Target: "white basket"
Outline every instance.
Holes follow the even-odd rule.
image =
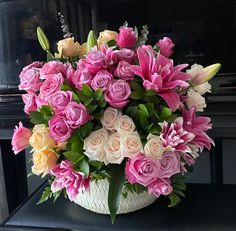
[[[110,214],[108,206],[108,192],[109,184],[107,180],[100,180],[96,182],[94,181],[93,180],[90,184],[90,192],[81,191],[78,195],[75,201],[75,203],[81,206],[82,207],[94,212],[102,214]],[[141,209],[153,203],[156,199],[156,197],[152,194],[149,195],[146,191],[144,193],[138,194],[131,193],[129,192],[127,197],[125,199],[122,195],[121,198],[119,208],[117,214],[127,213]]]

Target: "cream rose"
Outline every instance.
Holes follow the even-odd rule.
[[[129,134],[133,133],[135,129],[135,125],[133,121],[130,117],[126,115],[121,115],[123,116],[120,116],[115,125],[115,130],[116,128],[117,132],[121,133],[122,135],[125,134]]]
[[[139,132],[133,132],[133,133],[122,136],[122,148],[125,157],[131,157],[137,154],[138,153],[143,151],[143,148],[140,137],[138,133]]]
[[[74,42],[74,38],[73,37],[71,38],[66,38],[62,40],[60,40],[57,44],[58,53],[55,54],[55,57],[60,58],[61,56],[66,57],[82,57],[84,54],[84,45],[85,44],[81,45],[77,42]]]
[[[204,99],[204,97],[200,95],[200,93],[195,91],[191,89],[191,90],[188,91],[187,95],[188,97],[186,102],[189,108],[196,107],[197,111],[203,112],[205,107],[206,107],[205,97]]]
[[[121,112],[115,108],[109,107],[105,110],[105,111],[101,119],[101,122],[104,128],[110,131],[114,131],[115,129],[115,125],[118,119],[121,115]]]
[[[164,151],[164,149],[161,141],[159,137],[155,135],[149,134],[147,138],[147,142],[144,147],[144,153],[147,157],[151,157],[159,159],[161,158]]]
[[[55,142],[49,135],[49,128],[45,127],[47,126],[43,124],[37,124],[39,125],[35,125],[33,129],[33,133],[29,140],[29,142],[32,147],[32,151],[38,151],[42,149],[51,149],[55,146]]]
[[[105,162],[106,165],[110,163],[116,164],[120,164],[124,158],[121,147],[121,135],[117,132],[111,135],[110,135],[105,145],[106,158],[104,162]]]
[[[50,149],[45,149],[33,153],[33,161],[34,165],[32,167],[32,172],[37,175],[43,174],[42,177],[44,177],[49,171],[52,168],[57,164],[58,157],[54,151]]]
[[[102,128],[100,129],[95,131],[90,134],[84,141],[84,150],[85,150],[84,154],[88,156],[90,160],[93,160],[104,161],[105,156],[105,152],[104,147],[106,142],[108,138],[108,133],[106,129]]]
[[[101,47],[103,43],[106,43],[111,40],[115,40],[117,35],[117,32],[109,30],[105,30],[101,32],[100,31],[99,36],[97,40],[97,43],[99,48]]]

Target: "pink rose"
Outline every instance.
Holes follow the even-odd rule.
[[[159,197],[161,195],[169,195],[173,190],[172,185],[171,187],[170,180],[168,179],[162,179],[158,178],[157,180],[152,183],[148,185],[148,189],[149,193],[153,193],[156,197]]]
[[[117,108],[121,108],[125,106],[128,102],[128,98],[131,93],[131,90],[129,84],[125,81],[120,79],[118,80],[114,80],[111,85],[111,86],[107,92],[106,91],[104,96],[106,101],[112,106]]]
[[[42,99],[47,100],[55,93],[60,90],[60,89],[62,85],[64,80],[62,74],[60,73],[53,75],[48,75],[46,80],[45,80],[40,88],[40,92],[41,96]]]
[[[114,74],[120,78],[124,80],[133,80],[134,76],[134,74],[131,70],[130,68],[131,66],[128,62],[124,61],[120,61]]]
[[[23,94],[22,97],[23,101],[25,105],[24,107],[24,111],[27,115],[28,114],[30,113],[28,112],[35,111],[37,110],[36,100],[35,102],[36,98],[36,95],[34,94]]]
[[[21,73],[20,74],[20,78],[22,73],[23,74],[27,71],[31,69],[35,69],[40,70],[40,67],[41,69],[44,63],[42,62],[37,61],[35,62],[34,62],[28,65],[23,68]]]
[[[48,123],[49,125],[49,133],[50,137],[54,139],[57,143],[66,142],[70,137],[72,133],[72,129],[69,126],[65,121],[65,120],[62,116],[56,115],[50,119]]]
[[[75,102],[70,102],[65,109],[64,113],[65,115],[66,121],[69,126],[74,129],[79,127],[84,124],[88,122],[89,118],[89,114],[88,114],[87,110],[83,104],[79,103],[79,104]]]
[[[55,75],[60,73],[61,74],[64,76],[66,74],[67,66],[61,62],[57,61],[51,61],[44,64],[44,65],[40,71],[41,77],[42,79],[46,79],[48,76],[49,75]]]
[[[23,126],[22,122],[19,122],[19,127],[15,127],[12,139],[12,149],[14,152],[14,154],[18,154],[18,153],[26,148],[29,144],[29,138],[31,137],[32,133],[31,131]]]
[[[73,85],[72,79],[74,75],[75,71],[75,69],[71,66],[73,65],[69,65],[66,73],[66,82],[67,80],[68,84]]]
[[[131,184],[136,183],[138,183],[144,185],[145,187],[150,184],[156,180],[159,173],[160,167],[160,163],[154,159],[149,158],[147,157],[142,153],[138,153],[138,154],[132,157],[127,161],[125,169],[126,176],[128,180]]]
[[[160,162],[161,167],[160,170],[159,177],[164,178],[170,178],[171,176],[180,172],[180,157],[178,153],[170,152],[168,152],[163,154],[161,159]]]
[[[161,38],[157,44],[158,45],[160,49],[160,53],[166,57],[168,58],[169,57],[172,55],[173,51],[172,49],[175,45],[170,38],[166,37],[165,36],[162,40]]]
[[[93,79],[91,83],[91,86],[93,90],[95,90],[102,89],[100,90],[105,91],[109,89],[111,84],[111,82],[113,78],[113,77],[108,71],[104,70],[100,71],[99,71]]]
[[[123,48],[124,49],[116,50],[113,52],[115,53],[117,57],[117,61],[125,61],[131,64],[133,60],[134,56],[134,52],[133,51],[129,49]]]
[[[59,91],[52,95],[51,99],[50,97],[50,101],[52,108],[56,111],[54,112],[59,113],[63,111],[64,111],[64,110],[69,103],[70,102],[72,101],[72,92],[70,91]]]
[[[39,69],[34,67],[33,68],[31,64],[31,68],[28,67],[24,69],[23,70],[20,74],[20,83],[18,87],[20,90],[24,90],[28,92],[29,93],[33,93],[37,92],[42,84],[42,82],[40,79]]]
[[[36,97],[35,101],[38,109],[39,108],[42,107],[44,105],[48,105],[48,101],[44,100],[40,94]]]
[[[82,85],[85,84],[90,85],[91,81],[91,77],[92,79],[90,72],[86,69],[77,69],[74,73],[72,77],[72,81],[76,88],[80,90],[82,89]]]
[[[116,41],[119,47],[122,48],[133,48],[137,40],[137,38],[136,34],[132,28],[125,26],[121,26],[119,30],[119,34],[117,36]]]

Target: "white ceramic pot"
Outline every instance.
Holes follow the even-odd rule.
[[[109,184],[107,180],[100,180],[98,181],[92,181],[90,184],[90,192],[82,191],[79,193],[75,201],[75,203],[81,206],[82,207],[94,212],[102,214],[110,214],[108,206],[108,192]],[[140,194],[136,194],[129,192],[127,197],[125,199],[122,195],[121,198],[119,208],[117,214],[127,213],[141,209],[153,203],[156,199],[156,197],[152,194],[149,195],[146,191]]]

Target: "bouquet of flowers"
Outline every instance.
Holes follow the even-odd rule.
[[[145,193],[156,197],[165,196],[170,198],[169,208],[179,203],[185,189],[184,174],[191,169],[200,153],[205,148],[210,149],[214,142],[205,132],[212,127],[209,117],[198,116],[197,112],[202,112],[206,106],[205,99],[203,95],[211,90],[211,86],[208,82],[219,70],[221,64],[215,64],[205,67],[195,64],[188,70],[188,64],[181,64],[175,65],[171,57],[174,45],[170,38],[165,37],[157,42],[154,46],[146,45],[148,32],[146,25],[138,36],[138,28],[132,28],[125,24],[119,28],[119,32],[104,30],[96,40],[93,30],[89,33],[87,43],[80,45],[70,35],[57,43],[58,53],[51,54],[48,39],[40,27],[36,30],[41,47],[47,52],[47,62],[35,62],[23,68],[20,77],[19,89],[28,92],[22,95],[25,105],[24,110],[29,116],[33,125],[31,129],[25,128],[21,121],[15,129],[12,140],[13,151],[16,154],[30,145],[32,154],[32,173],[43,177],[48,176],[49,185],[45,190],[39,202],[40,203],[52,197],[56,200],[62,191],[71,201],[75,201],[92,190],[93,185],[105,180],[108,184],[106,201],[113,221],[119,208],[120,200],[130,196]]]

